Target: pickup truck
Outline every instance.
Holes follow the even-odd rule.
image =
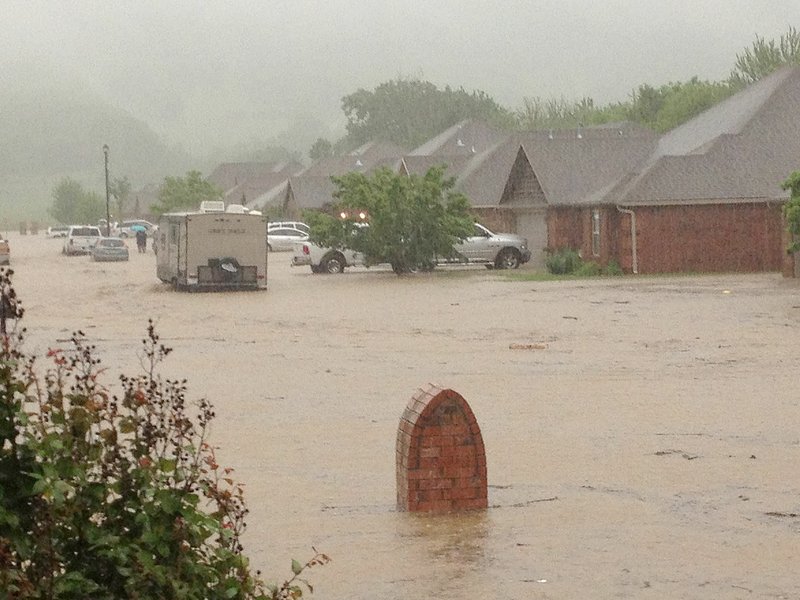
[[[531,256],[526,239],[515,234],[493,232],[476,222],[474,234],[453,247],[458,254],[457,259],[437,260],[437,265],[456,264],[484,264],[487,268],[514,269],[529,261]],[[348,249],[341,250],[321,247],[311,242],[295,243],[292,266],[310,266],[313,273],[342,273],[346,267],[365,265],[364,255]]]

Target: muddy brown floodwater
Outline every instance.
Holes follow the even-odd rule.
[[[174,348],[163,374],[188,378],[191,396],[211,398],[218,411],[212,434],[221,464],[232,466],[245,485],[251,511],[245,545],[254,565],[276,579],[287,577],[291,558],[310,558],[312,544],[334,561],[308,574],[319,599],[605,598],[800,598],[800,395],[797,390],[800,353],[800,284],[775,274],[624,278],[524,283],[485,269],[445,270],[401,278],[382,270],[353,270],[328,277],[289,267],[289,253],[271,254],[267,292],[202,294],[175,293],[156,279],[154,254],[132,253],[130,263],[104,264],[60,255],[61,241],[10,233],[15,283],[26,307],[29,352],[63,344],[79,328],[96,344],[113,387],[120,372],[138,372],[137,354],[150,316],[166,344]],[[434,517],[395,511],[395,437],[400,415],[416,388],[429,382],[456,389],[471,406],[481,427],[487,454],[490,508],[484,512]]]

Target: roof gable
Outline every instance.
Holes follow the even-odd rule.
[[[335,201],[333,195],[337,188],[329,176],[314,176],[302,175],[289,179],[286,192],[286,198],[292,198],[295,204],[298,209],[319,209]]]
[[[657,141],[656,133],[643,128],[586,128],[553,132],[531,132],[520,136],[519,141],[543,190],[549,205],[569,205],[595,202],[620,180],[636,170],[652,151]]]

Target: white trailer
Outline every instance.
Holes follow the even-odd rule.
[[[237,289],[267,289],[267,217],[256,214],[241,214],[218,212],[165,213],[159,221],[159,226],[154,245],[157,256],[157,278],[181,290],[200,291]]]

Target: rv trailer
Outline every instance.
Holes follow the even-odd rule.
[[[179,290],[196,291],[266,289],[268,253],[267,238],[267,218],[261,215],[218,212],[165,213],[159,221],[157,237],[154,247],[157,254],[157,278]]]

